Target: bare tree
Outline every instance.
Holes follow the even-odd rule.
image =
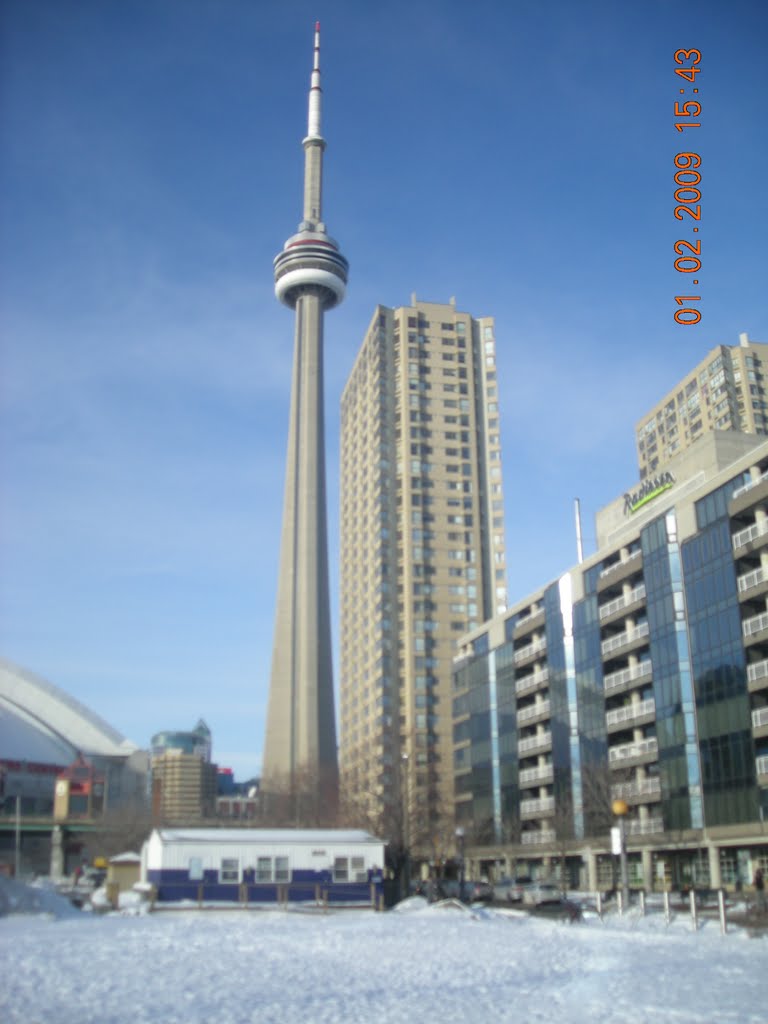
[[[317,773],[307,767],[298,769],[290,778],[273,777],[262,783],[260,820],[262,825],[299,828],[335,827],[339,820],[339,802],[337,777],[334,771]]]
[[[140,801],[131,801],[110,809],[99,819],[94,828],[89,830],[87,838],[87,846],[94,856],[101,856],[107,859],[125,852],[140,852],[143,844],[149,836],[154,825],[148,805]]]

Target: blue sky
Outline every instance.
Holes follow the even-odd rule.
[[[337,626],[338,402],[374,306],[456,298],[459,309],[496,317],[511,598],[519,599],[575,562],[573,499],[581,498],[586,552],[594,550],[593,513],[636,482],[635,421],[715,344],[737,344],[740,331],[768,343],[766,133],[768,6],[749,0],[730,2],[401,2],[213,0],[5,0],[0,11],[0,653],[64,688],[142,746],[160,729],[191,727],[202,716],[213,730],[214,758],[244,778],[259,770],[269,679],[293,337],[293,317],[273,296],[272,259],[300,220],[304,133],[314,20],[322,23],[326,221],[351,264],[348,298],[326,321],[326,387],[334,630]],[[673,155],[686,150],[701,155],[701,272],[691,276],[674,270],[674,241],[697,237],[674,215]],[[677,133],[673,105],[691,85],[675,74],[674,52],[699,48],[700,127]],[[701,323],[682,327],[673,321],[675,294],[700,294]]]

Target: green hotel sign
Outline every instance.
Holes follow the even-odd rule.
[[[656,476],[645,480],[637,490],[633,492],[624,493],[624,511],[625,515],[633,514],[667,490],[675,485],[675,477],[671,472],[666,471]]]

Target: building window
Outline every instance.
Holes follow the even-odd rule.
[[[224,858],[221,860],[220,875],[220,883],[226,883],[239,882],[239,862],[237,858]]]
[[[289,858],[284,856],[275,856],[275,869],[274,878],[276,883],[286,883],[290,881]]]
[[[272,859],[269,857],[260,857],[257,859],[256,880],[258,882],[272,882]]]
[[[334,882],[345,882],[349,881],[349,861],[347,857],[337,857],[334,859],[333,874]]]

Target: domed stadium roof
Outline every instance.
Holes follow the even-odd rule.
[[[126,758],[138,749],[136,745],[125,738],[93,712],[65,692],[47,681],[0,658],[0,751],[5,760],[24,760],[44,764],[69,764],[79,754]]]

